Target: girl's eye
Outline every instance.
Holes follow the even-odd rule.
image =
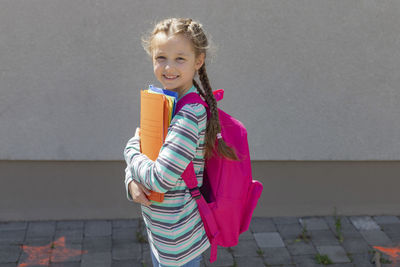
[[[163,56],[160,56],[156,57],[156,60],[161,61],[159,60],[163,60],[166,58]]]
[[[177,60],[180,61],[184,61],[185,59],[181,57],[178,57]]]

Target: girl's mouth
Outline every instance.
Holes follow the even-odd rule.
[[[163,75],[164,78],[168,80],[173,80],[179,77],[179,75]]]

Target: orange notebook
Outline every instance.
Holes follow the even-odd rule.
[[[142,90],[141,95],[140,123],[141,152],[147,156],[154,162],[157,158],[166,136],[168,132],[169,122],[169,103],[165,95],[152,93]],[[148,198],[161,203],[164,199],[164,194],[152,191]]]

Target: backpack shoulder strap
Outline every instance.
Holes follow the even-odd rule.
[[[177,104],[174,115],[178,113],[179,112],[181,108],[187,104],[191,104],[196,103],[202,104],[206,109],[208,109],[208,105],[207,104],[197,93],[193,92],[187,94],[180,99]],[[224,94],[224,90],[223,89],[219,89],[212,92],[217,102],[223,99]]]
[[[208,108],[208,107],[207,103],[203,100],[201,98],[197,93],[193,92],[188,94],[187,94],[180,99],[177,103],[176,109],[175,110],[175,114],[176,114],[187,104],[192,104],[197,103],[201,104],[205,107]]]
[[[207,110],[208,106],[207,104],[197,93],[193,92],[187,94],[180,99],[177,103],[176,109],[175,110],[175,114],[177,114],[186,104],[190,104],[197,103],[202,104]],[[191,161],[183,173],[182,177],[184,180],[189,189],[193,190],[191,189],[197,188],[197,184],[198,185],[194,169],[193,161],[192,163]]]
[[[200,191],[198,187],[198,182],[194,170],[193,162],[190,162],[188,166],[182,175],[183,180],[189,189],[191,195],[195,200],[197,204],[200,215],[204,226],[205,231],[211,245],[210,258],[210,262],[214,262],[217,258],[217,253],[219,233],[218,226],[215,219],[214,215]]]
[[[207,110],[208,106],[207,103],[203,100],[201,98],[197,93],[193,92],[187,94],[181,98],[178,102],[175,110],[175,114],[177,114],[185,105],[190,104],[197,103],[202,104]],[[194,169],[193,162],[190,162],[183,174],[182,177],[190,190],[197,188],[197,184],[198,185]]]

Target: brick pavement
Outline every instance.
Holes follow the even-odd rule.
[[[392,216],[342,216],[335,219],[332,215],[323,217],[291,217],[253,218],[249,231],[241,235],[239,244],[231,248],[219,248],[218,260],[211,265],[208,261],[208,250],[204,256],[202,266],[249,266],[253,267],[262,266],[298,266],[302,267],[325,266],[317,262],[316,255],[327,256],[331,262],[330,266],[355,266],[359,267],[378,266],[400,266],[400,251],[397,258],[381,253],[377,254],[373,246],[392,247],[400,247],[400,217]],[[151,266],[150,251],[142,221],[138,219],[130,220],[90,220],[66,221],[0,222],[0,267],[22,266],[83,267]],[[379,255],[379,264],[374,262]]]

